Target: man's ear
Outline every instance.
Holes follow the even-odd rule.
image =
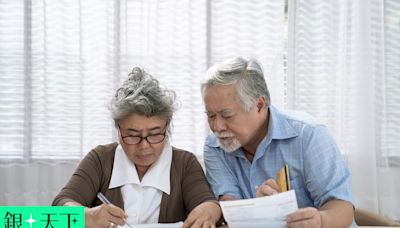
[[[257,101],[257,105],[256,103],[257,107],[259,113],[260,112],[262,108],[266,107],[266,103],[265,98],[266,97],[260,96]]]
[[[262,107],[260,104],[257,104],[258,112],[260,112]]]

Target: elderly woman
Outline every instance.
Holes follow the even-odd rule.
[[[182,227],[214,227],[221,216],[221,211],[219,205],[209,187],[200,164],[192,153],[172,147],[169,139],[171,122],[174,110],[174,104],[175,92],[160,88],[158,81],[139,68],[134,68],[127,79],[117,91],[109,106],[117,129],[119,133],[119,143],[98,146],[91,151],[87,155],[81,162],[70,180],[53,201],[53,205],[85,205],[85,227],[115,227],[125,223],[132,224],[155,223],[170,223],[185,221]],[[103,204],[96,196],[99,191],[113,204]]]

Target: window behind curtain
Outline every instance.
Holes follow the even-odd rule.
[[[105,105],[113,89],[114,65],[114,28],[113,3],[94,1],[65,0],[61,1],[7,1],[0,5],[2,24],[0,28],[4,30],[1,42],[1,47],[9,51],[2,53],[0,74],[1,80],[1,99],[6,99],[9,103],[1,102],[1,114],[8,117],[2,119],[7,128],[2,127],[0,131],[1,139],[1,155],[6,157],[19,158],[79,158],[91,148],[97,144],[110,142],[111,138],[111,125]]]
[[[284,38],[285,25],[284,18],[285,4],[284,0],[280,1],[241,1],[219,0],[217,1],[210,1],[211,7],[211,14],[209,18],[211,22],[210,35],[210,60],[211,64],[218,62],[237,55],[248,56],[254,57],[262,63],[265,78],[270,91],[272,104],[277,106],[283,108],[284,104],[284,74],[283,70]]]
[[[24,81],[25,77],[25,64],[24,39],[25,35],[24,24],[24,5],[22,0],[17,1],[0,1],[0,150],[1,157],[21,157],[24,153],[24,129],[25,123],[24,119],[25,115],[25,107],[24,103],[25,85]]]
[[[341,130],[341,117],[337,115],[335,107],[340,97],[340,92],[342,84],[340,76],[342,72],[341,63],[341,48],[340,43],[344,37],[340,37],[340,30],[346,13],[344,9],[341,12],[339,1],[329,1],[299,0],[297,1],[289,1],[289,31],[288,40],[289,46],[288,53],[288,90],[287,105],[289,109],[303,110],[308,112],[324,123],[328,124],[331,129],[336,133]]]
[[[331,1],[309,0],[288,1],[289,7],[288,84],[288,107],[307,111],[326,124],[333,135],[349,165],[352,182],[352,191],[355,207],[364,208],[399,220],[400,211],[398,207],[400,186],[398,181],[400,150],[400,117],[399,86],[400,46],[398,41],[400,37],[400,2],[388,0],[343,0]]]
[[[398,94],[399,90],[399,84],[400,46],[397,41],[400,37],[400,3],[396,1],[369,0],[365,1],[348,1],[344,0],[334,1],[303,0],[289,1],[289,37],[288,84],[288,107],[300,110],[306,110],[329,126],[342,150],[346,154],[359,152],[366,154],[371,153],[377,156],[400,156],[400,126],[399,122],[400,114]]]
[[[400,8],[400,2],[396,0],[385,0],[384,11],[384,25],[385,23],[384,32],[384,59],[385,63],[384,67],[385,71],[385,97],[386,101],[385,105],[386,107],[384,112],[385,120],[382,134],[384,139],[382,143],[383,152],[385,156],[398,157],[397,162],[397,166],[400,166],[400,100],[399,96],[400,80]]]
[[[239,55],[258,57],[264,67],[274,103],[282,106],[283,68],[282,64],[284,20],[284,1],[211,1],[207,0],[193,1],[124,0],[120,1],[90,0],[33,1],[29,0],[0,1],[0,157],[20,159],[43,158],[79,158],[97,145],[116,141],[115,132],[106,105],[116,89],[134,66],[140,66],[159,79],[162,85],[175,90],[181,107],[174,117],[173,144],[201,155],[203,142],[208,130],[199,88],[199,84],[208,67],[218,61]]]

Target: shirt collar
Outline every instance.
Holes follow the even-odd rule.
[[[267,134],[260,143],[257,149],[254,159],[255,160],[264,155],[266,149],[273,139],[278,139],[276,140],[292,138],[298,136],[298,132],[294,128],[288,119],[290,119],[291,112],[281,112],[272,105],[269,106],[269,117],[268,132]],[[211,132],[210,134],[214,137],[207,137],[208,145],[212,147],[220,147],[219,141],[215,135]],[[239,149],[230,153],[226,153],[229,155],[246,159],[241,147]],[[293,114],[297,115],[298,113]]]
[[[267,134],[260,143],[257,148],[256,153],[253,159],[255,161],[263,156],[266,152],[269,144],[274,140],[279,140],[292,138],[298,136],[298,134],[289,121],[285,113],[278,111],[274,106],[270,105],[269,108],[269,117],[268,132]],[[239,155],[244,157],[244,153],[240,153],[243,155]]]
[[[266,141],[269,141],[273,139],[286,139],[298,136],[298,134],[294,128],[293,128],[292,124],[288,122],[288,116],[284,113],[277,110],[274,106],[270,105],[269,108],[269,114],[270,112],[268,131],[266,138],[270,138],[271,139]]]
[[[142,186],[148,186],[156,188],[167,194],[170,194],[170,171],[172,159],[172,148],[168,139],[167,140],[159,158],[147,171],[143,178],[141,182],[140,181],[134,163],[128,158],[121,145],[117,146],[115,154],[113,168],[110,182],[109,189],[119,187],[128,184],[136,184]]]

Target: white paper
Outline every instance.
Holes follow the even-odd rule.
[[[183,224],[183,222],[178,222],[176,223],[162,223],[144,224],[131,224],[129,225],[133,228],[181,228]],[[130,228],[126,225],[122,226],[120,226],[118,227],[125,228]]]
[[[224,217],[230,228],[240,228],[247,227],[245,228],[266,227],[286,227],[286,218],[288,214],[295,212],[298,208],[295,192],[293,189],[289,191],[270,196],[261,197],[250,199],[227,201],[221,201],[220,203]]]

